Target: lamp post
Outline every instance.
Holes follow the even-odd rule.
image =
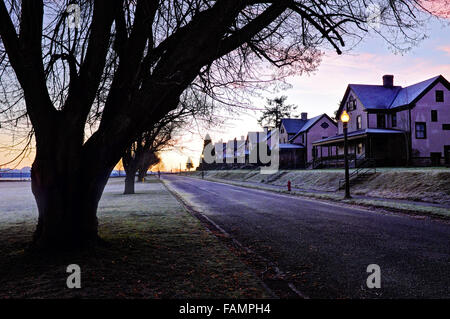
[[[201,157],[201,174],[203,180],[204,178],[204,155],[202,152]]]
[[[348,123],[350,119],[350,117],[348,113],[344,110],[340,118],[343,124],[344,140],[344,154],[345,176],[345,197],[343,198],[347,199],[351,198],[350,193],[349,174],[348,153],[348,143],[347,139],[348,127]]]

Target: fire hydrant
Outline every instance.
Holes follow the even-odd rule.
[[[291,181],[288,181],[287,186],[289,193],[291,190]]]

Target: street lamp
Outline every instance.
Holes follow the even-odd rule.
[[[348,125],[350,118],[349,114],[344,110],[340,118],[343,124],[344,140],[344,153],[345,175],[345,197],[343,198],[347,199],[351,198],[350,194],[349,175],[348,153],[348,143],[347,139]]]
[[[202,152],[201,157],[201,174],[203,180],[204,178],[204,155]]]

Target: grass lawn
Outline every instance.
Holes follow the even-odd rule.
[[[259,185],[236,181],[214,178],[208,178],[208,180],[239,186],[270,191],[280,193],[315,198],[321,200],[336,202],[341,202],[347,204],[351,204],[368,207],[382,209],[410,214],[421,215],[427,216],[428,215],[446,219],[450,218],[450,209],[443,207],[428,206],[419,202],[413,204],[397,202],[394,200],[384,199],[386,200],[366,199],[355,198],[347,200],[344,200],[342,194],[336,193],[318,193],[303,191],[294,191],[288,192],[287,190],[274,187],[269,184],[265,185]]]
[[[420,206],[420,202],[425,202],[446,205],[450,205],[450,168],[442,167],[429,167],[421,168],[417,167],[397,168],[377,168],[376,173],[352,186],[352,193],[354,194],[385,199],[416,201]],[[285,187],[289,180],[293,188],[301,189],[307,192],[336,192],[340,181],[344,176],[344,169],[319,169],[315,170],[281,170],[271,175],[260,174],[259,170],[238,170],[205,171],[205,178],[213,180],[224,180],[236,182],[247,182]],[[193,172],[190,176],[199,177],[202,172]]]
[[[98,211],[100,235],[112,246],[93,249],[78,253],[66,253],[55,256],[27,253],[25,249],[31,238],[36,222],[37,213],[29,182],[0,183],[0,281],[0,298],[68,298],[72,297],[91,298],[265,298],[270,296],[263,287],[262,282],[214,236],[203,227],[197,219],[188,214],[174,197],[156,180],[136,185],[137,195],[122,195],[123,187],[123,179],[112,179],[108,184],[101,200]],[[81,289],[66,289],[66,267],[70,264],[78,264],[81,268]]]

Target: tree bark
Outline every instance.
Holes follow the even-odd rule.
[[[125,184],[124,194],[135,194],[135,183],[136,169],[132,169],[134,170],[130,170],[126,171]]]
[[[142,182],[142,180],[146,177],[148,168],[142,168],[138,170],[138,181],[141,182]]]
[[[38,249],[53,250],[71,250],[83,248],[99,242],[98,231],[98,224],[96,214],[99,201],[111,171],[106,168],[97,171],[77,164],[77,161],[68,161],[57,153],[53,161],[42,161],[38,156],[33,164],[31,176],[32,180],[32,190],[37,203],[39,215],[38,222],[33,238],[33,247]]]

